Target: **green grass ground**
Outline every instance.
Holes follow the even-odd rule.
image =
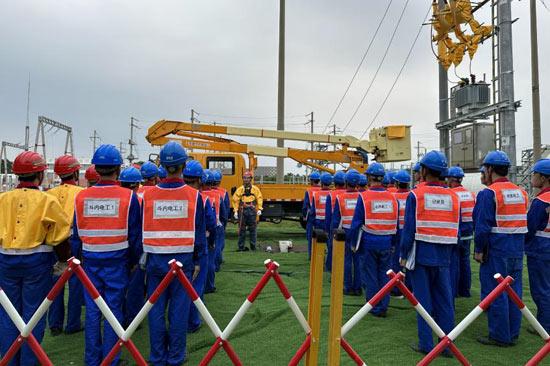
[[[280,271],[285,282],[304,313],[307,314],[309,264],[306,253],[271,254],[261,251],[255,252],[237,253],[235,228],[231,226],[228,232],[224,265],[216,280],[218,289],[217,293],[206,295],[205,303],[222,329],[226,326],[264,271],[263,261],[269,257],[281,263]],[[303,332],[274,283],[270,282],[229,339],[245,365],[286,365],[304,338]],[[383,319],[367,316],[348,334],[347,339],[368,365],[414,365],[422,358],[408,348],[416,339],[416,315],[406,300],[392,299],[387,318]],[[543,346],[541,339],[526,332],[527,324],[523,323],[523,329],[517,346],[504,349],[479,345],[475,340],[476,336],[487,334],[486,316],[482,316],[460,336],[456,343],[473,365],[522,365]],[[45,349],[55,365],[83,365],[84,340],[83,333],[70,336],[64,335],[53,338],[47,334],[43,343]],[[306,245],[304,232],[296,223],[285,223],[277,225],[261,223],[258,240],[263,246],[270,245],[275,246],[278,240],[290,239],[301,248]],[[213,342],[214,338],[207,327],[203,326],[199,332],[188,336],[189,365],[197,365]],[[456,300],[456,318],[458,322],[479,303],[479,293],[478,266],[473,262],[473,298]],[[322,308],[322,332],[320,365],[325,365],[328,324],[330,283],[325,275]],[[350,318],[364,303],[364,297],[344,297],[344,321]],[[133,340],[146,358],[149,352],[147,323],[133,336]],[[211,365],[229,365],[230,361],[221,349]],[[529,308],[535,311],[535,307],[529,295],[527,275],[525,270],[524,284],[525,292],[524,298]],[[457,365],[456,360],[438,358],[433,365]],[[342,366],[355,364],[342,352]],[[550,357],[544,364],[550,366]],[[124,357],[130,359],[129,355],[125,353]]]

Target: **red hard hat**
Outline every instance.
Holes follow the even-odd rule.
[[[43,157],[39,153],[30,151],[25,151],[18,155],[14,161],[12,168],[12,172],[17,175],[22,175],[45,171],[47,168],[47,164]]]
[[[246,177],[252,178],[253,176],[251,172],[249,171],[245,171],[243,174],[243,178]]]
[[[85,179],[90,182],[91,181],[96,182],[100,180],[100,176],[95,169],[95,165],[91,165],[86,169],[85,174]]]
[[[80,164],[77,159],[70,155],[64,155],[59,157],[55,160],[54,167],[54,172],[59,176],[65,176],[74,173],[80,169]]]

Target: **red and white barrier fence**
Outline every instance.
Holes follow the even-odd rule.
[[[289,366],[297,365],[309,348],[311,343],[311,329],[302,312],[277,271],[279,264],[269,259],[265,261],[266,271],[260,280],[224,330],[222,331],[200,298],[182,270],[182,264],[174,260],[169,262],[170,268],[166,275],[126,330],[123,328],[82,268],[78,259],[70,258],[68,267],[60,277],[29,321],[25,323],[2,289],[0,289],[0,304],[18,329],[20,334],[0,361],[0,366],[6,366],[19,350],[24,342],[28,343],[41,365],[54,366],[32,333],[33,328],[46,313],[53,301],[60,293],[65,284],[73,274],[77,276],[119,338],[117,342],[100,365],[105,366],[110,364],[123,347],[127,348],[137,365],[146,366],[147,362],[130,339],[140,324],[146,317],[160,296],[174,279],[178,280],[197,308],[202,317],[216,338],[215,342],[201,361],[199,365],[208,365],[219,349],[223,348],[234,365],[241,366],[242,363],[228,340],[234,330],[271,278],[273,279],[305,333],[306,338],[290,361]]]

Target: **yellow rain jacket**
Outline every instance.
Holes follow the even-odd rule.
[[[62,184],[47,191],[47,193],[52,195],[57,198],[71,225],[72,226],[74,216],[75,200],[76,195],[85,188],[70,184]]]
[[[254,204],[257,210],[263,210],[263,199],[262,194],[260,190],[256,185],[252,185],[248,194],[246,191],[244,185],[238,188],[235,192],[233,196],[233,207],[235,212],[239,209],[241,202],[245,204]]]
[[[0,245],[2,250],[22,250],[35,248],[42,244],[55,246],[66,240],[70,233],[70,222],[58,201],[55,197],[35,189],[21,188],[0,195]]]

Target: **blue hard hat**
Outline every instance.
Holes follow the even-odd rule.
[[[359,183],[358,185],[364,187],[362,186],[366,186],[368,183],[368,181],[366,175],[362,174],[360,174],[360,178]]]
[[[130,167],[123,169],[121,173],[120,172],[119,180],[120,182],[129,183],[139,183],[143,181],[142,175],[138,169],[134,167]]]
[[[420,172],[420,167],[421,169],[420,162],[416,162],[413,166],[412,170],[414,171],[412,172]]]
[[[186,166],[183,172],[183,175],[189,177],[196,177],[201,178],[203,174],[203,168],[200,162],[196,160],[189,160],[191,161],[187,162]]]
[[[326,172],[325,172],[320,175],[320,180],[322,185],[330,186],[333,182],[333,177],[330,173]]]
[[[123,163],[123,159],[118,149],[113,145],[107,144],[103,144],[98,147],[94,153],[91,163],[97,166],[118,166]]]
[[[377,176],[381,176],[381,177],[385,176],[385,170],[382,164],[381,164],[377,162],[374,162],[370,164],[367,169],[366,172],[367,175]]]
[[[216,169],[212,171],[213,173],[213,178],[215,183],[220,183],[222,181],[223,175],[221,171],[222,170]]]
[[[490,151],[485,157],[483,161],[483,165],[504,166],[510,166],[511,164],[510,160],[505,152],[498,150],[494,150],[496,151]]]
[[[164,145],[161,149],[160,154],[160,161],[161,165],[166,166],[172,166],[181,165],[185,163],[188,158],[187,152],[180,143],[174,141],[170,141]]]
[[[420,165],[435,171],[442,173],[444,173],[447,167],[447,160],[444,154],[439,151],[432,150],[427,153],[423,157],[420,162]]]
[[[159,169],[158,177],[161,179],[165,179],[167,177],[168,173],[166,169],[162,166],[160,166]]]
[[[152,177],[158,176],[159,171],[157,166],[153,163],[149,161],[143,164],[140,169],[141,174],[144,179],[154,178]]]
[[[448,168],[445,168],[443,172],[441,172],[440,177],[440,178],[444,178],[448,177]]]
[[[402,183],[410,183],[411,181],[411,177],[408,171],[404,170],[399,170],[394,176],[394,178],[397,182]]]
[[[485,173],[486,171],[486,167],[482,165],[479,170],[480,173]]]
[[[334,183],[340,185],[344,185],[345,183],[345,172],[340,170],[334,173],[333,179]]]
[[[351,170],[348,170],[345,176],[346,185],[347,184],[351,186],[356,186],[359,184],[361,175],[358,171],[354,169],[349,169]]]
[[[532,170],[534,173],[538,173],[546,176],[550,176],[550,159],[539,159],[534,165]]]
[[[213,173],[211,170],[207,169],[206,168],[203,172],[201,179],[202,183],[205,184],[211,184],[213,181]]]
[[[464,176],[464,172],[462,168],[458,166],[453,166],[449,168],[447,173],[447,177],[458,178],[463,178]]]
[[[309,175],[309,179],[310,181],[313,180],[320,180],[320,176],[319,172],[315,171],[314,171]]]

